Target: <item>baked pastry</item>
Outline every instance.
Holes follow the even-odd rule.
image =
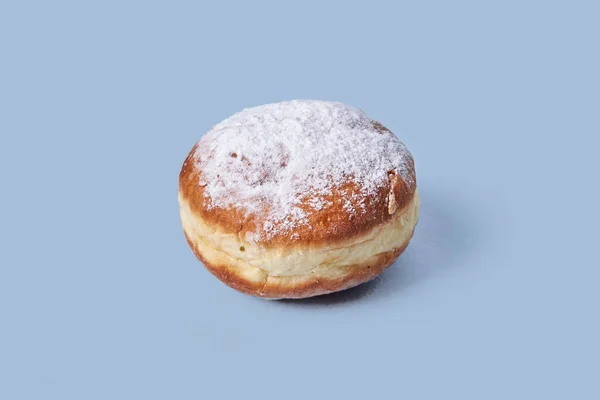
[[[340,103],[308,100],[294,100],[245,109],[213,127],[195,145],[184,162],[179,178],[179,205],[184,232],[191,249],[212,274],[231,287],[247,294],[265,298],[303,298],[342,290],[372,279],[392,264],[408,245],[417,222],[419,203],[413,159],[406,147],[392,132],[360,110]]]

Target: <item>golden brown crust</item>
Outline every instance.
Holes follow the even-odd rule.
[[[404,208],[412,199],[416,189],[416,184],[410,184],[402,179],[400,175],[390,173],[388,183],[365,198],[357,185],[350,181],[346,185],[333,189],[331,194],[323,199],[331,204],[318,211],[312,209],[308,216],[308,224],[299,226],[292,237],[286,232],[276,233],[261,240],[260,244],[267,248],[306,246],[333,244],[361,235],[375,227],[390,220],[395,210]],[[179,193],[189,206],[191,210],[209,224],[219,230],[244,235],[248,232],[257,232],[260,221],[267,211],[248,214],[245,210],[234,207],[206,207],[210,199],[205,199],[204,188],[200,184],[202,171],[199,170],[194,159],[198,145],[195,145],[184,162],[179,178]],[[416,182],[413,158],[409,157],[408,174],[411,182]],[[348,201],[353,201],[352,207],[365,211],[358,216],[350,212],[347,206]],[[374,120],[374,127],[380,131],[390,131]],[[309,198],[304,198],[304,202],[308,204]]]
[[[394,262],[406,248],[414,231],[414,227],[406,243],[390,251],[374,255],[368,260],[360,264],[346,266],[347,273],[342,276],[333,278],[308,276],[267,276],[265,280],[251,280],[246,278],[234,267],[227,265],[214,265],[206,261],[195,242],[184,228],[185,236],[190,247],[196,256],[214,276],[232,288],[249,295],[265,298],[279,298],[297,299],[332,293],[350,288],[371,280],[380,274]]]

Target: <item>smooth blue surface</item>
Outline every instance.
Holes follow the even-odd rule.
[[[598,210],[600,110],[600,6],[594,1],[480,1],[366,2],[212,2],[143,1],[51,2],[6,1],[0,4],[0,399],[210,399],[224,398],[301,399],[337,398],[467,399],[600,398]],[[239,294],[214,279],[195,259],[183,237],[178,214],[176,177],[188,150],[210,126],[244,107],[295,98],[335,100],[358,106],[396,132],[414,153],[422,196],[422,216],[413,242],[397,264],[373,283],[335,296],[302,302],[266,302]]]

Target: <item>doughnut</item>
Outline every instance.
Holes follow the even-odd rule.
[[[183,232],[194,254],[213,275],[230,287],[246,294],[268,299],[305,298],[343,290],[373,279],[393,263],[405,249],[412,237],[418,218],[419,201],[413,157],[406,147],[389,129],[366,115],[362,110],[336,102],[309,100],[292,100],[244,109],[214,126],[194,145],[184,162],[179,177],[178,197]]]

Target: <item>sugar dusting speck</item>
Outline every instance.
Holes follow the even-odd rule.
[[[414,185],[409,170],[410,154],[402,142],[390,132],[376,127],[375,123],[360,110],[340,103],[308,100],[294,100],[245,109],[213,127],[199,142],[195,154],[195,160],[202,172],[200,184],[205,187],[206,204],[208,208],[218,207],[223,208],[234,206],[247,212],[267,211],[255,235],[255,240],[266,239],[277,233],[289,233],[291,239],[298,238],[293,232],[296,227],[303,225],[310,227],[307,216],[329,206],[331,202],[325,198],[336,188],[352,180],[368,196],[387,183],[389,172],[395,172],[409,185]],[[360,208],[355,210],[352,202],[345,198],[343,209],[352,213],[364,212],[365,205],[358,202]]]

